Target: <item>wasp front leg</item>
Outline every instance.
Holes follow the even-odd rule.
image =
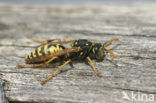
[[[107,53],[111,54],[112,58],[111,59],[112,61],[115,57],[115,55],[111,50],[105,49]]]
[[[94,66],[92,59],[91,61],[90,57],[88,57],[86,58],[92,67],[94,71],[98,77],[102,77],[102,76],[97,70],[95,67],[95,64]]]

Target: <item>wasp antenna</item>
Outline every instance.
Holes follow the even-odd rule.
[[[112,41],[119,41],[119,39],[117,38],[113,38]]]
[[[26,38],[31,38],[31,36],[27,35],[26,34]]]
[[[120,39],[116,38],[114,38],[110,40],[105,43],[104,42],[104,47],[106,47],[112,44],[113,41],[118,41]]]
[[[108,50],[113,50],[122,44],[117,44],[117,45],[113,47],[110,49]]]

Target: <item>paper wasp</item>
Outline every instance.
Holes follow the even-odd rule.
[[[55,61],[65,61],[64,64],[57,68],[55,72],[49,77],[41,82],[42,86],[44,84],[51,79],[66,65],[71,63],[72,61],[77,60],[87,60],[90,64],[94,71],[98,77],[101,77],[101,75],[97,70],[94,65],[92,59],[101,60],[103,60],[107,53],[111,54],[112,56],[111,60],[113,60],[115,56],[114,53],[107,49],[105,48],[108,46],[114,41],[118,41],[118,38],[114,38],[110,40],[105,43],[101,43],[94,41],[90,41],[86,39],[82,39],[66,41],[62,41],[59,39],[43,40],[39,40],[29,37],[27,38],[36,42],[41,42],[42,44],[40,45],[34,50],[27,55],[25,59],[25,63],[30,65],[17,65],[17,67],[24,68],[33,68],[40,67],[51,64],[52,63]],[[62,44],[69,44],[67,43],[71,43],[71,47],[67,48]],[[56,40],[58,41],[55,41]]]

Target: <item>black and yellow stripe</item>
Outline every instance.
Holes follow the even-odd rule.
[[[25,59],[25,63],[28,64],[33,62],[33,63],[37,61],[32,61],[32,59],[41,57],[47,55],[56,53],[64,49],[65,49],[65,47],[59,44],[45,44],[47,45],[40,46],[31,52],[30,51],[29,55],[27,55]]]

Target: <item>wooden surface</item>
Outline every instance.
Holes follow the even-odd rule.
[[[129,95],[129,98],[133,92],[140,95],[144,94],[148,95],[152,94],[156,97],[156,4],[146,5],[117,6],[106,5],[70,6],[28,6],[6,5],[1,5],[0,8],[0,76],[4,81],[5,96],[9,103],[15,103],[17,102],[22,103],[27,102],[44,103],[115,103],[141,103],[137,101],[122,99],[123,92]],[[114,42],[108,49],[118,44],[121,44],[112,51],[117,55],[114,61],[119,67],[115,68],[109,61],[98,62],[94,61],[95,64],[102,76],[102,78],[97,77],[91,68],[91,67],[83,63],[74,63],[74,68],[67,66],[55,77],[43,86],[39,82],[52,74],[56,68],[35,68],[37,69],[27,68],[24,69],[15,67],[18,64],[24,64],[24,57],[35,48],[32,47],[38,45],[38,44],[26,39],[26,34],[39,39],[59,38],[69,40],[81,38],[103,42],[115,37],[119,38],[120,42]],[[156,101],[149,102],[151,103],[155,103]],[[140,102],[144,103],[145,101]]]
[[[3,83],[1,78],[0,81],[0,103],[4,103],[5,102],[4,93],[3,84],[2,86]]]

